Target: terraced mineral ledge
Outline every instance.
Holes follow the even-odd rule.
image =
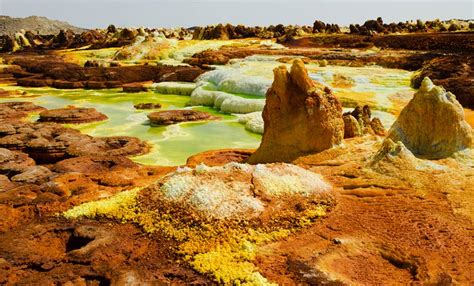
[[[85,30],[43,18],[16,19],[0,16],[1,47],[0,84],[0,285],[153,285],[157,284],[292,285],[467,285],[472,284],[474,197],[474,154],[473,150],[474,102],[472,75],[474,43],[473,22],[460,20],[395,23],[384,23],[381,18],[345,27],[316,20],[312,26],[285,26],[253,27],[226,25],[174,29],[120,28],[111,25],[106,29]],[[35,31],[13,29],[22,22]]]

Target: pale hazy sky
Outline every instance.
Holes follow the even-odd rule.
[[[412,20],[420,19],[425,20],[438,18],[443,19],[459,18],[464,19],[474,19],[474,0],[446,0],[442,1],[414,0],[382,0],[376,1],[332,0],[278,0],[274,1],[266,0],[255,1],[243,0],[238,1],[232,0],[174,0],[66,0],[0,0],[0,15],[6,15],[14,17],[24,17],[32,15],[45,16],[52,19],[63,20],[80,27],[89,28],[103,28],[112,23],[118,26],[176,27],[181,26],[186,27],[219,23],[243,24],[250,25],[289,24],[311,25],[317,19],[327,22],[345,25],[352,23],[362,23],[367,19],[374,19],[380,15],[386,22]]]

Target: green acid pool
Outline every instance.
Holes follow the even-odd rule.
[[[150,92],[145,92],[130,94],[122,92],[118,89],[104,90],[65,90],[49,88],[31,88],[9,87],[5,86],[4,89],[20,89],[40,96],[25,98],[1,98],[0,102],[11,101],[29,101],[49,109],[60,108],[70,105],[81,107],[93,107],[110,117],[107,121],[97,123],[69,125],[69,127],[75,128],[86,134],[94,136],[135,136],[151,144],[152,150],[147,154],[130,158],[137,162],[150,165],[180,165],[185,164],[188,157],[199,152],[215,149],[230,148],[257,148],[261,140],[261,136],[245,130],[241,124],[237,123],[237,116],[221,114],[211,108],[203,107],[196,107],[192,109],[209,112],[222,118],[218,121],[196,122],[184,123],[166,126],[149,126],[147,116],[152,110],[136,110],[133,104],[150,102],[163,104],[161,110],[188,108],[184,104],[189,100],[189,96],[167,95]]]

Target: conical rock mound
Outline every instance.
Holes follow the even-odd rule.
[[[284,65],[274,69],[274,81],[266,96],[266,104],[263,111],[264,127],[264,132],[261,145],[258,149],[249,159],[248,163],[289,162],[303,155],[319,152],[332,147],[341,143],[344,133],[344,124],[342,116],[342,107],[340,103],[328,87],[313,81],[309,76],[304,64],[300,59],[295,59],[289,73]]]
[[[440,86],[435,86],[427,76],[422,82],[420,89],[415,94],[413,98],[402,111],[390,130],[388,137],[396,142],[401,141],[415,156],[426,159],[439,159],[449,157],[454,153],[472,146],[473,138],[472,129],[466,121],[464,117],[464,111],[454,95]]]
[[[385,174],[390,173],[390,170],[395,166],[395,172],[399,172],[400,169],[411,170],[419,168],[420,163],[418,162],[422,160],[416,158],[406,147],[401,141],[394,142],[388,137],[383,143],[381,147],[378,151],[369,162],[370,167]]]

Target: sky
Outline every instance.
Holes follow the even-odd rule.
[[[121,27],[183,27],[200,26],[219,23],[244,24],[248,26],[278,24],[287,24],[310,25],[317,19],[329,23],[337,23],[341,25],[347,25],[351,23],[362,23],[368,19],[374,19],[380,16],[387,22],[395,22],[420,19],[427,20],[438,18],[443,20],[455,18],[462,19],[474,19],[474,0],[396,0],[371,0],[367,1],[341,0],[272,0],[261,0],[257,1],[241,0],[134,0],[0,0],[0,15],[6,15],[14,17],[25,17],[33,15],[44,16],[53,19],[66,21],[75,26],[86,28],[104,28],[111,24]]]

